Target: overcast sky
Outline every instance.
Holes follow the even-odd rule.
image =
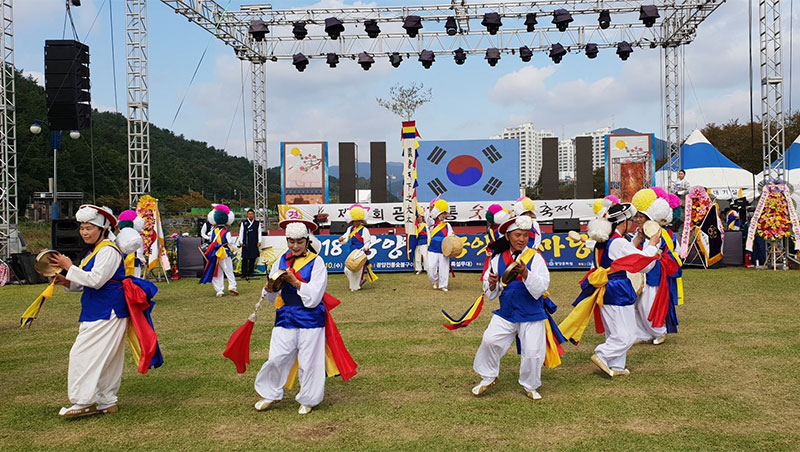
[[[423,139],[482,139],[524,122],[532,122],[536,129],[549,129],[563,139],[602,127],[625,127],[662,136],[661,64],[659,49],[638,49],[623,63],[612,50],[603,50],[594,61],[573,52],[556,65],[543,53],[536,53],[530,63],[522,63],[517,56],[504,55],[496,67],[490,67],[482,57],[472,55],[463,66],[457,66],[449,57],[439,57],[429,71],[408,58],[397,70],[382,58],[366,73],[353,61],[344,61],[334,70],[317,59],[301,74],[286,60],[268,64],[267,116],[270,166],[277,165],[280,141],[329,141],[331,164],[337,164],[337,143],[344,140],[359,143],[361,160],[368,160],[369,141],[386,141],[389,161],[400,161],[399,118],[378,106],[374,98],[387,96],[390,85],[420,82],[433,90],[433,101],[420,109],[415,117]],[[230,154],[251,157],[250,130],[249,66],[236,59],[231,49],[157,0],[148,0],[151,123],[223,149]],[[747,1],[728,0],[700,26],[695,42],[685,48],[684,134],[709,122],[723,123],[735,118],[747,123],[749,116]],[[90,46],[93,106],[101,110],[126,112],[125,9],[124,0],[82,0],[83,6],[72,10],[79,39]],[[45,39],[61,39],[65,20],[64,0],[19,0],[15,2],[15,60],[17,67],[41,80]],[[800,58],[793,58],[793,89],[789,87],[790,2],[785,1],[783,19],[784,85],[787,108],[791,93],[793,110],[800,108]],[[271,1],[275,9],[404,4],[396,1],[357,2],[325,0],[319,2],[297,1]],[[754,2],[754,99],[755,115],[760,115],[757,2]],[[800,37],[800,7],[794,11],[793,32]],[[193,85],[188,84],[204,50],[206,54]],[[232,0],[229,8],[260,2]],[[245,124],[242,123],[242,82],[244,77]],[[447,1],[415,0],[413,4],[441,4]],[[173,123],[182,98],[185,102]],[[73,35],[67,24],[66,40]],[[786,137],[787,145],[796,137]],[[229,1],[217,0],[223,7]]]

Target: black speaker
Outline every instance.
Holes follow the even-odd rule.
[[[356,203],[356,154],[355,143],[349,142],[339,142],[339,202],[345,204]]]
[[[51,130],[79,130],[91,127],[90,79],[89,66],[89,46],[74,40],[46,40],[45,45],[45,79],[46,103],[48,110],[48,122]]]
[[[344,234],[347,230],[348,226],[347,222],[339,221],[332,221],[330,225],[330,235],[340,235]]]
[[[383,203],[387,202],[386,153],[386,142],[370,142],[370,178],[371,202],[376,203]]]
[[[542,139],[542,170],[541,174],[542,180],[542,199],[559,199],[558,166],[558,138],[554,137],[546,137]]]
[[[576,195],[577,199],[591,199],[593,196],[593,157],[592,146],[593,138],[586,136],[582,137],[578,136],[575,140],[576,147],[575,151]]]
[[[80,223],[73,219],[56,219],[51,222],[51,248],[54,249],[67,256],[74,262],[79,262],[86,248],[85,244],[79,233],[80,227]]]
[[[35,255],[25,252],[27,253],[17,253],[11,254],[11,269],[19,281],[28,284],[43,284],[48,282],[48,279],[38,274],[35,270]]]
[[[563,233],[571,231],[580,231],[580,220],[576,218],[572,218],[568,219],[553,219],[553,233]]]

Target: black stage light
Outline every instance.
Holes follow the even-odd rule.
[[[326,59],[326,63],[332,68],[335,68],[339,62],[339,58],[337,54],[335,53],[327,53]]]
[[[419,60],[422,64],[425,69],[429,69],[435,60],[435,56],[433,52],[429,50],[424,50],[420,53]]]
[[[553,14],[553,18],[552,23],[556,25],[557,29],[562,32],[566,31],[570,22],[574,20],[569,12],[565,9],[556,9]]]
[[[367,53],[363,52],[359,54],[358,59],[358,63],[365,71],[369,70],[371,66],[374,62],[374,58]]]
[[[71,0],[71,2],[73,6],[80,7],[81,5],[81,1],[79,0]]]
[[[344,30],[344,26],[340,20],[334,17],[330,17],[325,19],[325,31],[331,39],[338,39],[340,35]]]
[[[403,60],[402,56],[397,52],[395,52],[390,55],[389,59],[391,64],[394,68],[398,68]]]
[[[501,58],[499,49],[495,48],[490,48],[486,50],[485,58],[490,66],[494,67]]]
[[[656,23],[656,19],[660,17],[657,6],[655,5],[641,5],[640,8],[640,14],[639,19],[643,21],[643,23],[647,28],[651,27]]]
[[[365,31],[370,38],[377,38],[381,31],[376,20],[369,19],[364,21]]]
[[[448,17],[445,23],[445,28],[446,32],[449,36],[453,36],[457,34],[457,24],[455,18],[455,17],[450,16],[452,17]]]
[[[482,19],[481,25],[485,26],[490,35],[495,35],[498,31],[502,24],[500,16],[497,12],[490,12],[484,14],[483,21]]]
[[[420,16],[410,15],[404,19],[403,27],[406,31],[409,37],[413,38],[417,37],[419,30],[423,27]]]
[[[255,41],[259,42],[263,41],[266,33],[270,33],[267,24],[263,20],[257,19],[251,21],[249,27],[248,33],[252,36]]]
[[[302,53],[298,53],[293,55],[293,64],[299,72],[303,72],[307,66],[309,62],[306,56]]]
[[[587,44],[585,48],[585,54],[589,59],[593,59],[597,56],[599,51],[596,43],[587,43]]]
[[[606,29],[610,26],[611,20],[610,14],[609,10],[603,10],[599,13],[598,22],[601,29]]]
[[[557,43],[552,45],[550,51],[549,56],[553,61],[556,64],[560,63],[563,57],[567,53],[563,46],[559,43]]]
[[[308,33],[305,22],[301,21],[293,22],[293,28],[292,32],[296,40],[302,40],[306,37]]]
[[[525,46],[519,48],[519,55],[522,61],[525,62],[530,62],[532,58],[533,53],[529,47]]]
[[[622,61],[626,61],[630,55],[633,51],[632,47],[627,41],[623,41],[618,44],[616,52]]]
[[[463,48],[460,47],[454,51],[454,59],[457,65],[461,65],[464,64],[465,60],[466,60],[467,56]]]
[[[531,32],[535,30],[535,26],[538,22],[536,16],[537,18],[537,13],[528,13],[527,12],[526,17],[524,24],[527,28],[527,32]]]

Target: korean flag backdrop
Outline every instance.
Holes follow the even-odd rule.
[[[519,141],[515,139],[494,139],[490,140],[462,140],[420,141],[417,160],[418,198],[420,202],[427,202],[439,196],[448,201],[469,201],[512,200],[519,198]]]

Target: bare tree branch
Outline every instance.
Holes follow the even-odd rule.
[[[432,92],[430,88],[424,90],[424,84],[413,82],[408,87],[398,84],[392,86],[389,91],[389,99],[376,98],[377,103],[382,107],[399,116],[404,120],[411,120],[416,110],[426,103],[431,101],[432,96]]]

